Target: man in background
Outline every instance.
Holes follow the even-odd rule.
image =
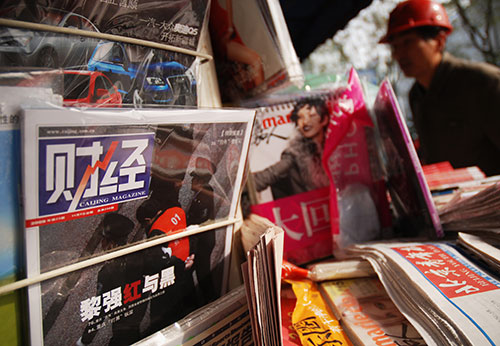
[[[398,4],[390,15],[387,33],[379,42],[389,44],[394,58],[405,75],[416,79],[409,93],[409,100],[420,145],[418,149],[420,158],[424,165],[448,160],[454,168],[477,166],[488,176],[500,174],[500,69],[493,65],[459,59],[444,51],[447,37],[453,29],[443,6],[430,0],[407,0]]]

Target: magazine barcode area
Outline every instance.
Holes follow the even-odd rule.
[[[500,176],[487,176],[477,167],[455,169],[447,162],[422,166],[391,83],[386,79],[378,85],[368,84],[353,67],[338,79],[308,88],[278,0],[94,1],[9,1],[4,1],[0,14],[0,64],[1,210],[0,345],[310,345],[500,345],[500,237]]]

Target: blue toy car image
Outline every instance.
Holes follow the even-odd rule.
[[[88,63],[88,70],[102,72],[112,81],[122,94],[124,103],[132,103],[137,107],[144,105],[182,105],[195,106],[197,102],[196,81],[191,70],[175,60],[168,58],[167,53],[155,49],[115,42],[103,41],[98,44]]]

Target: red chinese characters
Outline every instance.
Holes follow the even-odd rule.
[[[499,288],[488,281],[463,264],[458,261],[435,245],[421,245],[415,246],[392,248],[399,253],[410,262],[434,285],[442,292],[444,296],[450,299],[463,296],[499,289]]]

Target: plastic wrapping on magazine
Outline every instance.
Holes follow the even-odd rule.
[[[282,269],[281,276],[282,280],[291,279],[289,280],[300,279],[311,279],[311,274],[308,269],[305,269],[297,266],[285,260],[284,260],[282,264]]]
[[[61,69],[37,68],[22,67],[14,68],[6,68],[0,67],[0,86],[12,88],[11,90],[15,90],[15,88],[19,88],[19,90],[30,90],[31,87],[33,92],[23,92],[23,98],[36,100],[36,104],[44,103],[48,107],[61,107],[63,103],[63,99],[62,97],[64,84],[63,83],[63,74]],[[44,89],[46,93],[52,96],[48,98],[41,97],[38,92],[42,89]],[[25,105],[31,104],[30,102],[26,102]]]
[[[214,301],[195,311],[173,324],[153,334],[134,344],[136,346],[162,345],[167,346],[173,346],[180,345],[205,331],[215,323],[221,320],[242,307],[247,305],[244,286],[241,285]]]
[[[152,42],[161,34],[150,37],[151,33],[159,29],[153,17],[146,17],[152,14],[151,4],[142,3],[138,9],[114,9],[111,5],[97,13],[99,6],[87,6],[83,4],[76,4],[72,11],[39,5],[22,3],[12,7],[6,6],[0,13],[0,37],[3,43],[0,48],[0,67],[16,68],[27,67],[35,69],[60,68],[64,78],[62,94],[65,106],[93,107],[152,106],[167,106],[171,105],[194,106],[198,105],[197,80],[199,76],[199,65],[207,58],[206,54],[196,53],[199,35],[204,24],[205,6],[194,11],[199,16],[197,33],[191,37],[194,41],[183,49],[181,39],[176,46]],[[184,24],[163,22],[163,31],[182,30]],[[194,10],[180,7],[175,20],[179,22]],[[134,17],[136,21],[133,26],[131,21]],[[163,5],[168,8],[172,5]]]
[[[215,0],[211,2],[209,26],[214,49],[215,63],[223,102],[232,102],[237,103],[244,99],[267,93],[293,83],[299,86],[303,84],[303,75],[299,61],[293,49],[284,18],[278,0],[255,0],[242,2],[229,0]]]
[[[325,261],[316,263],[308,266],[308,268],[311,274],[311,279],[317,282],[332,280],[373,276],[375,273],[369,262],[365,260],[353,258],[348,258],[350,259]]]
[[[62,93],[65,106],[110,107],[135,106],[135,107],[180,105],[197,106],[197,87],[196,78],[199,62],[194,56],[124,43],[90,38],[84,38],[88,45],[83,44],[80,37],[46,33],[39,38],[40,43],[35,47],[26,47],[16,52],[0,50],[0,65],[11,69],[26,66],[43,71],[46,67],[60,68],[64,83]],[[37,38],[41,33],[19,29],[1,28],[5,35],[14,35],[13,29],[21,35],[35,34]],[[59,51],[54,48],[48,48],[56,41]],[[33,42],[34,38],[27,42]]]
[[[355,70],[351,69],[348,80],[348,87],[343,90],[340,96],[330,102],[331,117],[324,149],[323,163],[330,175],[332,200],[337,200],[337,204],[332,203],[330,207],[339,209],[331,211],[332,216],[337,212],[339,216],[337,230],[332,222],[332,233],[334,237],[334,247],[343,248],[354,242],[363,242],[376,239],[381,235],[382,223],[386,221],[388,210],[383,179],[380,175],[378,159],[374,150],[374,123],[367,109],[363,93],[363,89]]]
[[[332,236],[330,230],[330,220],[337,217],[329,214],[329,181],[322,164],[322,155],[325,133],[330,115],[327,105],[328,100],[337,93],[337,89],[325,89],[312,92],[302,92],[286,94],[275,94],[253,102],[261,107],[257,109],[257,119],[254,129],[250,160],[251,175],[248,180],[254,184],[247,184],[250,192],[254,191],[251,209],[251,212],[267,218],[286,230],[285,241],[285,258],[295,264],[307,263],[312,260],[329,256],[332,252]]]
[[[203,26],[206,21],[209,1],[205,0],[195,1],[166,1],[160,2],[153,0],[132,0],[126,1],[104,0],[78,0],[69,2],[55,0],[43,1],[39,0],[33,1],[24,0],[18,1],[8,0],[3,2],[0,17],[67,28],[71,28],[127,37],[179,47],[196,51]]]
[[[339,247],[343,248],[351,244],[356,243],[364,242],[376,239],[380,236],[380,224],[377,209],[371,196],[369,187],[363,184],[355,183],[347,186],[339,192],[338,199],[339,209],[340,231],[338,242]]]

